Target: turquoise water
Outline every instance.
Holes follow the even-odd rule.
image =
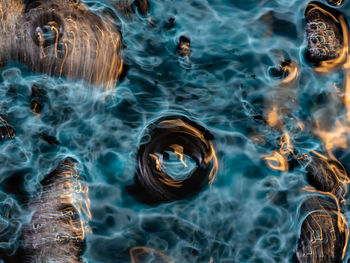
[[[57,166],[62,159],[73,155],[80,163],[80,173],[89,187],[90,208],[92,216],[89,222],[91,232],[87,233],[83,257],[86,262],[131,262],[129,250],[135,247],[149,247],[149,257],[142,262],[250,262],[291,262],[295,251],[302,221],[299,208],[304,200],[314,194],[301,190],[307,184],[305,166],[301,165],[282,171],[271,168],[265,158],[280,149],[280,138],[287,132],[290,136],[294,151],[301,155],[314,150],[324,154],[326,150],[325,145],[315,131],[316,120],[320,120],[327,128],[331,127],[346,114],[342,100],[344,77],[341,69],[326,76],[318,76],[304,60],[303,53],[306,44],[303,21],[303,14],[308,1],[300,0],[245,0],[199,0],[195,1],[151,0],[149,18],[137,14],[133,21],[121,17],[119,23],[125,46],[122,55],[129,69],[125,77],[114,89],[107,91],[92,87],[81,81],[71,81],[30,72],[25,66],[12,62],[1,70],[0,97],[0,112],[17,133],[14,139],[0,141],[0,256],[15,253],[18,247],[22,228],[30,219],[30,212],[27,208],[28,200],[40,192],[40,180]],[[133,182],[137,165],[136,158],[144,129],[155,119],[174,113],[186,115],[208,129],[214,137],[213,143],[219,160],[219,171],[215,182],[193,197],[183,200],[151,206],[139,203],[127,193],[126,187]],[[281,85],[281,79],[272,77],[269,71],[287,58],[299,64],[299,78],[286,93],[276,91]],[[283,129],[274,129],[262,120],[268,106],[275,105],[288,108],[288,113],[281,115],[286,124]],[[31,88],[33,84],[45,91],[44,107],[40,115],[34,115],[30,108]],[[191,40],[191,56],[178,56],[176,49],[182,34]],[[88,7],[98,15],[104,7],[113,7],[116,1],[98,1],[86,0]],[[338,160],[348,169],[349,152],[347,147],[334,147],[332,151]],[[43,133],[56,137],[60,145],[51,145],[41,138]],[[348,19],[350,15],[350,1],[339,7]],[[174,178],[182,172],[179,167],[173,167]],[[188,172],[196,166],[189,161]],[[176,19],[172,28],[169,19]],[[345,131],[345,142],[350,138]]]

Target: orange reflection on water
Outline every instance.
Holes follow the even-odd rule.
[[[272,169],[282,171],[287,171],[288,169],[288,165],[287,161],[283,155],[276,151],[274,152],[273,152],[272,156],[264,157],[264,158],[267,162],[267,163]]]
[[[156,164],[156,169],[159,171],[161,171],[161,167],[159,157],[154,154],[149,154],[149,156],[155,160]]]
[[[277,105],[273,105],[272,109],[269,112],[268,110],[267,116],[267,120],[266,120],[268,124],[272,127],[274,127],[278,125],[280,121],[280,119],[279,117]]]
[[[270,168],[280,171],[287,171],[289,167],[288,162],[288,158],[292,155],[297,159],[302,158],[295,156],[291,138],[285,127],[284,122],[285,117],[289,115],[295,105],[296,101],[295,91],[299,80],[299,65],[295,61],[289,60],[285,60],[281,53],[281,60],[283,61],[279,66],[279,70],[284,78],[279,83],[277,87],[272,87],[270,90],[268,95],[265,100],[265,111],[266,121],[268,125],[278,131],[283,132],[283,134],[280,139],[279,148],[270,155],[264,158]],[[298,122],[297,125],[302,131],[304,127],[302,123]],[[295,121],[291,119],[287,121]]]
[[[209,151],[209,153],[205,159],[204,162],[207,164],[211,162],[213,163],[211,170],[208,177],[209,178],[209,182],[210,186],[215,180],[218,172],[219,165],[218,160],[215,149],[211,141],[206,139],[204,135],[201,131],[194,127],[189,124],[186,123],[180,119],[175,119],[173,120],[166,120],[162,121],[159,123],[159,127],[170,128],[175,128],[180,129],[182,133],[183,132],[195,137],[199,138],[206,146]],[[180,128],[183,127],[182,129]]]
[[[173,149],[175,154],[178,155],[179,159],[184,166],[187,167],[189,166],[184,162],[184,158],[185,154],[184,156],[183,151],[184,150],[182,146],[175,144],[168,146]]]
[[[296,83],[294,82],[298,81],[299,77],[299,66],[295,61],[291,61],[288,63],[283,63],[281,66],[281,68],[283,72],[287,72],[288,75],[282,80],[281,86],[286,86],[286,84],[292,84],[292,88],[291,86],[292,89]]]
[[[264,158],[271,169],[282,171],[287,171],[289,167],[288,162],[288,157],[291,155],[295,156],[298,160],[299,159],[304,157],[298,157],[294,155],[294,152],[290,136],[288,132],[284,132],[284,134],[280,139],[280,144],[279,142],[280,147],[278,151],[274,151],[271,156],[264,157]]]
[[[322,141],[327,152],[333,159],[336,159],[332,153],[332,151],[338,148],[345,149],[348,147],[347,142],[347,136],[349,135],[350,131],[350,126],[342,124],[338,119],[337,121],[336,119],[334,128],[330,130],[320,129],[320,125],[318,120],[316,120],[316,128],[314,131],[315,134],[319,136]]]

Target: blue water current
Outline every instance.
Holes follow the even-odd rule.
[[[138,262],[163,262],[254,263],[293,262],[303,218],[300,208],[306,198],[319,194],[304,190],[308,183],[305,169],[307,162],[287,168],[281,166],[284,160],[290,161],[289,151],[301,156],[315,150],[325,156],[330,153],[348,170],[350,166],[350,157],[347,145],[350,129],[343,121],[346,111],[343,101],[345,77],[341,68],[326,75],[317,74],[311,65],[306,62],[303,55],[306,47],[304,12],[309,0],[150,0],[150,10],[146,16],[136,12],[131,20],[120,14],[115,23],[119,26],[124,45],[121,55],[128,69],[124,78],[115,87],[106,90],[77,79],[71,79],[32,72],[24,65],[12,60],[0,71],[0,112],[16,132],[14,139],[0,140],[0,257],[15,254],[20,245],[23,226],[30,222],[32,213],[27,204],[43,190],[39,182],[66,157],[74,157],[79,163],[79,174],[87,186],[91,217],[88,222],[82,259],[89,263]],[[210,131],[218,160],[218,171],[215,181],[194,195],[181,200],[152,205],[141,203],[128,193],[127,186],[133,183],[138,164],[137,155],[146,127],[156,119],[173,114],[185,115]],[[290,84],[284,86],[282,77],[275,77],[270,71],[284,60],[291,60],[297,65],[298,77]],[[186,155],[187,165],[185,170],[174,153],[166,163],[169,175],[183,179],[195,169],[196,164]],[[118,13],[116,0],[84,0],[84,4],[93,12],[102,17],[102,10],[108,8]],[[30,107],[33,84],[45,93],[41,114],[34,114]],[[181,57],[177,49],[181,35],[190,40],[190,54]],[[343,5],[336,7],[350,20],[350,1],[345,0]],[[133,257],[130,250],[137,248],[145,255],[143,261]],[[52,145],[43,139],[43,134],[57,138],[58,145]],[[281,141],[287,135],[290,143],[285,150],[281,148]],[[350,215],[346,204],[343,212],[346,218]],[[347,249],[344,258],[345,263],[350,255]],[[277,128],[276,118],[284,122]]]

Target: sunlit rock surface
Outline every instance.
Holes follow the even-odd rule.
[[[82,262],[81,257],[83,251],[86,227],[83,216],[89,213],[89,209],[86,186],[79,179],[76,168],[76,164],[74,160],[70,158],[61,162],[58,167],[41,181],[42,191],[39,197],[29,203],[29,207],[33,214],[29,225],[24,226],[22,236],[23,242],[21,255],[19,255],[20,262],[65,262],[69,263]]]
[[[123,69],[123,61],[121,57],[121,51],[123,47],[120,31],[109,16],[102,18],[89,10],[84,4],[69,0],[47,1],[34,0],[25,5],[19,1],[1,1],[0,9],[3,13],[1,21],[0,35],[2,48],[0,60],[3,65],[10,61],[17,61],[26,64],[30,70],[55,76],[78,80],[82,79],[91,84],[101,85],[108,89],[115,86]]]

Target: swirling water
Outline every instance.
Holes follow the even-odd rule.
[[[11,63],[1,70],[0,99],[0,111],[16,131],[14,140],[0,141],[0,255],[15,253],[18,246],[22,228],[30,219],[31,214],[26,205],[28,198],[37,195],[40,190],[40,180],[57,166],[62,159],[68,156],[74,156],[81,164],[80,175],[84,177],[89,188],[90,209],[92,216],[89,222],[91,232],[86,234],[86,244],[83,256],[86,262],[131,262],[130,249],[141,247],[150,254],[149,262],[292,262],[302,222],[299,209],[303,201],[312,194],[301,189],[307,184],[304,165],[282,171],[275,169],[264,159],[280,148],[280,138],[286,131],[291,139],[295,152],[307,154],[313,150],[325,152],[325,144],[315,131],[315,120],[322,120],[331,128],[344,114],[341,98],[344,79],[342,72],[338,71],[326,76],[320,76],[304,61],[303,50],[306,46],[303,19],[303,14],[308,1],[304,0],[181,0],[151,0],[149,17],[138,15],[133,20],[119,19],[125,48],[122,55],[130,70],[116,88],[107,91],[91,87],[80,81],[71,81],[30,72],[23,65]],[[204,125],[216,137],[213,141],[219,161],[219,171],[215,182],[192,198],[151,206],[139,203],[128,194],[125,187],[132,183],[135,175],[137,150],[145,127],[159,117],[180,112]],[[286,59],[291,59],[299,65],[299,80],[287,94],[275,94],[281,80],[272,77],[268,70]],[[283,105],[289,109],[284,130],[274,129],[256,116],[266,116],[266,108],[273,104]],[[33,83],[45,91],[45,102],[41,115],[34,115],[30,108],[31,88]],[[98,1],[84,0],[89,8],[97,14],[105,7],[112,8],[117,1],[109,0]],[[176,47],[182,34],[191,40],[191,56],[179,56]],[[348,170],[348,152],[346,147],[340,147],[333,153]],[[41,137],[42,132],[57,137],[59,146],[50,145]],[[339,7],[348,19],[350,15],[350,1]],[[334,144],[343,138],[333,137]]]

